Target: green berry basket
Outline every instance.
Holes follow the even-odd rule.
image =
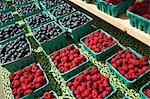
[[[53,94],[56,98],[57,99],[59,99],[57,95],[54,91],[50,91],[49,93]],[[44,99],[44,96],[43,96],[39,99]]]
[[[131,81],[126,79],[126,78],[121,75],[110,63],[111,59],[117,55],[117,53],[115,54],[106,60],[106,64],[107,64],[109,69],[120,81],[128,87],[131,88],[129,87],[133,87],[131,86],[141,78],[148,74],[150,71],[150,69],[148,70],[144,73],[139,76],[135,79]],[[125,50],[131,50],[129,51],[133,53],[131,54],[135,54],[138,58],[141,58],[143,56],[141,55],[132,49],[128,47],[128,49],[127,47],[124,51],[123,49],[123,53]],[[149,65],[150,67],[150,60],[148,60]]]
[[[2,67],[6,68],[9,72],[13,73],[29,65],[35,61],[34,58],[32,51],[31,46],[28,40],[26,39],[29,45],[30,51],[30,53],[24,57],[20,59],[17,59],[10,62],[4,63],[5,64],[0,63],[2,66]],[[4,46],[6,46],[4,45],[8,43],[6,42],[4,42],[0,44],[0,49],[4,48],[2,47]],[[15,41],[18,37],[17,36],[15,37],[10,39],[9,41]]]
[[[54,65],[54,63],[52,64],[52,67],[55,69],[55,72],[60,75],[64,78],[64,80],[68,80],[70,78],[81,72],[84,70],[89,67],[88,63],[89,63],[89,61],[88,58],[85,56],[86,57],[86,61],[84,62],[70,70],[69,70],[67,72],[62,73],[57,69],[57,67]],[[70,44],[73,45],[74,47],[78,49],[78,47],[75,44]],[[80,54],[83,55],[82,52],[79,50]],[[53,53],[50,55],[50,58],[53,55]],[[61,51],[62,49],[61,50],[58,50],[58,52]],[[64,49],[64,48],[63,48]]]
[[[150,81],[147,83],[142,87],[141,88],[139,94],[140,92],[140,95],[141,99],[150,99],[143,93],[143,89],[148,86],[150,86]]]
[[[72,97],[73,95],[73,99],[77,99],[76,98],[74,94],[71,90],[67,85],[68,82],[73,80],[78,76],[82,74],[83,72],[81,70],[81,72],[74,76],[70,78],[65,82],[66,86],[69,91],[69,94],[70,92]],[[110,98],[117,90],[117,89],[110,81],[109,79],[110,86],[111,85],[113,89],[113,90],[109,95],[104,98],[105,99],[110,99]],[[90,70],[93,66],[88,68],[85,70]]]
[[[80,41],[86,51],[92,55],[96,60],[105,59],[107,55],[108,56],[110,53],[115,52],[116,49],[119,42],[113,37],[106,32],[101,29],[98,30],[93,32],[90,34],[94,34],[96,32],[101,32],[99,33],[103,32],[107,37],[111,36],[113,39],[114,40],[117,42],[113,45],[109,47],[104,50],[100,51],[102,52],[96,53],[87,46],[84,42],[84,41],[88,35],[83,37],[83,38],[80,39]]]
[[[136,0],[124,0],[120,3],[117,5],[113,5],[112,3],[108,3],[103,0],[96,0],[96,5],[97,3],[98,9],[99,9],[104,12],[110,15],[115,17],[120,15],[125,12],[127,11],[125,10],[127,10],[129,6],[133,5]]]
[[[21,32],[17,34],[14,34],[16,35],[9,37],[11,38],[2,39],[4,40],[0,39],[0,44],[6,43],[10,41],[14,38],[20,37],[20,36],[25,34],[24,30],[23,32]],[[12,25],[16,24],[14,21],[14,24],[11,24],[5,27],[0,28],[0,30],[6,29],[7,28],[11,26]]]
[[[52,9],[50,8],[55,7],[64,3],[64,1],[62,0],[61,2],[50,4],[52,5],[46,5],[42,4],[46,1],[49,1],[47,0],[40,0],[39,3],[42,8],[45,12],[48,12],[48,9]],[[46,8],[46,6],[47,6],[47,7]]]
[[[47,54],[49,55],[50,54],[54,51],[60,49],[66,45],[65,38],[65,32],[66,32],[60,25],[53,21],[51,22],[50,22],[46,24],[42,25],[44,26],[37,27],[39,28],[47,25],[53,23],[59,27],[62,31],[62,33],[61,33],[57,36],[52,39],[47,40],[43,42],[40,42],[36,39],[34,35],[33,36],[37,42],[41,45],[46,53]],[[33,31],[32,29],[32,32],[37,29],[36,27]]]
[[[45,24],[50,22],[51,21],[52,21],[50,17],[43,11],[43,12],[38,13],[31,16],[25,18],[24,20],[27,26],[30,30],[32,30],[41,26]],[[49,17],[49,20],[42,23],[38,24],[34,27],[31,27],[28,23],[27,19],[31,18],[32,17],[36,17],[39,13],[40,15],[40,13],[46,16],[47,17]]]
[[[49,81],[45,72],[42,68],[43,67],[39,65],[41,64],[37,64],[40,70],[42,70],[43,74],[46,79],[46,83],[42,86],[39,88],[35,90],[34,90],[32,94],[29,94],[25,96],[21,97],[21,99],[35,99],[39,96],[42,96],[43,92],[50,90],[49,89],[49,85],[48,87]],[[13,99],[16,99],[14,97],[13,95]],[[25,68],[31,67],[29,66]]]
[[[7,11],[3,10],[6,12],[0,12],[1,13],[7,14],[11,14],[12,18],[11,21],[8,21],[4,23],[0,23],[0,28],[2,28],[14,23],[15,23],[15,19],[12,12],[11,11]]]
[[[63,19],[68,18],[76,13],[79,13],[81,11],[77,11],[73,13],[68,16],[65,17],[60,20],[59,19],[59,23],[67,32],[68,30],[69,34],[76,43],[79,39],[92,31],[91,26],[93,19],[87,15],[83,13],[81,13],[89,19],[89,21],[88,22],[73,29],[69,29],[69,28],[63,26],[61,22],[61,20],[65,20]]]
[[[40,12],[42,12],[42,10],[38,4],[36,3],[32,3],[30,4],[19,6],[16,7],[18,13],[20,17],[24,19],[25,18],[31,16]],[[20,8],[25,7],[31,5],[32,5],[36,7],[36,11],[28,13],[29,14],[23,14],[18,12],[19,9],[23,10]]]
[[[66,16],[67,16],[72,13],[76,11],[77,10],[73,8],[73,10],[71,12],[64,14],[60,16],[55,16],[48,11],[53,10],[54,10],[59,8],[65,5],[70,5],[66,3],[64,3],[64,4],[56,6],[57,7],[52,7],[52,8],[47,10],[47,13],[52,19],[53,20],[56,22],[59,22],[57,21],[65,17]]]
[[[150,34],[150,20],[144,18],[138,15],[133,13],[128,10],[127,11],[127,15],[129,18],[131,26],[136,27],[136,28],[141,30],[142,31],[143,31],[148,34]]]

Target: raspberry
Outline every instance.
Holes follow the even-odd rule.
[[[88,96],[90,93],[91,92],[87,89],[83,92],[84,94],[84,96]]]
[[[17,95],[17,89],[16,88],[12,90],[12,94],[15,95]]]
[[[32,81],[29,85],[30,90],[31,89],[34,89],[35,87],[35,85]]]
[[[143,62],[149,60],[147,58],[143,56],[144,57],[140,58],[140,61]]]
[[[68,82],[67,85],[68,87],[72,87],[72,82]]]
[[[94,82],[92,88],[93,89],[97,89],[98,87],[98,86],[97,82]]]
[[[79,85],[81,83],[79,82],[74,82],[73,84],[76,89]]]
[[[17,90],[17,94],[19,95],[23,94],[23,90],[22,87],[19,87]]]
[[[19,80],[19,76],[18,75],[14,75],[16,76],[12,79],[15,80]]]
[[[87,75],[86,78],[87,81],[91,81],[91,79],[92,79],[90,75]]]
[[[12,80],[13,80],[13,79],[15,76],[16,75],[12,73],[9,75],[9,79]]]
[[[93,67],[90,71],[91,74],[95,74],[98,73],[98,69],[95,67]]]
[[[28,85],[23,85],[22,87],[24,91],[28,90],[29,89]]]
[[[87,81],[87,87],[91,88],[93,84],[92,85],[92,81]]]
[[[98,96],[98,94],[97,90],[92,90],[92,94],[93,98],[97,98]]]
[[[37,78],[37,82],[39,83],[43,83],[45,79],[45,77],[43,76],[41,76]]]
[[[80,91],[79,90],[75,90],[74,93],[75,95],[79,95],[80,93]]]
[[[112,90],[112,88],[113,87],[110,86],[106,87],[106,90],[109,92],[113,91]]]
[[[87,89],[86,88],[85,86],[81,86],[80,88],[80,92],[82,92]]]
[[[23,72],[23,70],[20,70],[16,72],[16,75],[21,76],[22,76]]]
[[[21,82],[18,80],[14,80],[13,82],[14,88],[19,88],[21,86]]]
[[[43,75],[42,70],[38,69],[35,74],[35,77],[38,77]]]
[[[73,86],[72,85],[71,89],[73,92],[77,89]]]
[[[103,91],[105,92],[102,92],[103,97],[105,97],[110,93],[107,91]]]
[[[15,96],[15,99],[20,99],[20,95],[16,95],[18,96]]]
[[[99,78],[97,74],[94,74],[92,77],[93,82],[94,81],[97,81]]]
[[[37,71],[38,67],[36,66],[32,66],[32,70],[30,70],[34,73]]]
[[[99,84],[99,92],[103,92],[104,90],[104,86],[101,84]]]
[[[35,88],[36,86],[36,89],[41,87],[42,85],[40,83],[36,83]]]
[[[51,99],[51,94],[49,92],[45,92],[44,95],[44,99]]]
[[[30,89],[28,91],[27,89],[24,93],[24,95],[31,94],[32,94],[33,91]]]

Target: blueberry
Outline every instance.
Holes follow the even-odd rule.
[[[64,1],[62,0],[43,0],[45,1],[41,3],[47,8],[51,7],[55,5],[58,5],[64,3]]]
[[[13,4],[18,5],[26,4],[32,2],[32,0],[13,0]]]
[[[11,13],[12,12],[0,12],[0,25],[1,25],[10,21],[13,21],[13,17]]]

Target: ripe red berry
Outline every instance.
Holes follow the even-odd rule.
[[[49,92],[45,92],[44,95],[44,99],[51,99],[51,94]]]

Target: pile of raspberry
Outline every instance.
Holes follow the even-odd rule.
[[[142,2],[138,2],[133,5],[134,6],[129,7],[128,11],[129,9],[129,11],[138,15],[146,19],[150,20],[150,5],[149,7],[150,3],[150,0],[145,0]]]
[[[128,80],[132,81],[133,80],[140,76],[140,75],[144,73],[148,70],[150,69],[149,62],[148,64],[148,59],[145,57],[139,58],[129,50],[125,50],[124,52],[122,51],[118,51],[118,54],[114,57],[112,58],[110,62],[113,67],[123,76]]]
[[[9,75],[9,78],[11,82],[10,85],[11,90],[12,88],[12,93],[15,97],[15,99],[20,99],[22,97],[27,95],[28,94],[32,94],[34,90],[38,89],[39,88],[45,84],[46,83],[46,79],[41,69],[39,69],[38,65],[34,63],[33,65],[32,63],[32,66],[26,68],[18,71],[14,74],[13,73]]]
[[[80,75],[75,78],[74,80],[67,83],[68,87],[72,90],[74,94],[77,99],[102,99],[110,94],[113,90],[109,82],[109,79],[100,74],[97,68],[95,67],[91,68],[93,69],[88,70],[84,70],[83,72],[84,73]]]
[[[86,61],[86,57],[83,55],[81,55],[78,49],[79,48],[77,48],[73,45],[71,45],[59,51],[54,52],[51,57],[51,58],[54,63],[54,64],[58,69],[61,73],[67,72],[67,71],[71,70],[71,69],[76,67],[77,66],[78,66],[82,63]]]
[[[84,42],[90,49],[96,53],[101,52],[101,51],[106,49],[111,46],[115,44],[116,42],[117,41],[113,40],[111,36],[107,37],[103,32],[96,32],[92,34],[89,34],[86,38]]]

